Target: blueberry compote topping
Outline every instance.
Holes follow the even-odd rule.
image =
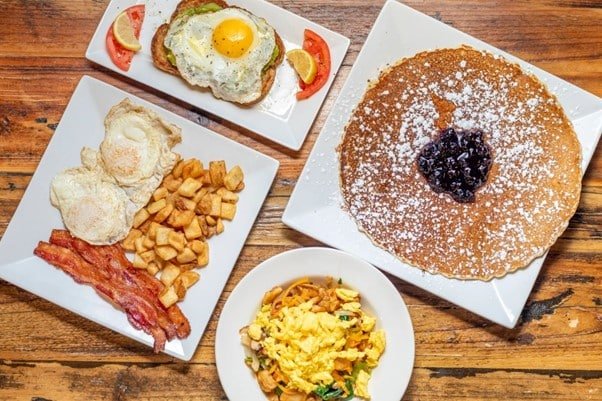
[[[464,131],[457,131],[452,128],[447,128],[441,132],[439,138],[425,145],[418,155],[418,165],[419,169],[433,190],[438,193],[443,192],[450,194],[455,201],[462,203],[475,202],[475,190],[484,184],[492,163],[490,148],[484,141],[482,132],[478,130]]]

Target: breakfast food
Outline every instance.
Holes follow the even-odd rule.
[[[68,169],[56,175],[52,181],[50,193],[51,203],[60,210],[65,225],[73,235],[91,244],[100,245],[113,244],[125,238],[132,226],[135,214],[145,205],[166,174],[173,168],[179,156],[171,151],[172,146],[181,141],[180,128],[166,122],[153,112],[125,99],[110,110],[105,119],[105,136],[98,151],[90,148],[83,148],[81,154],[82,166]]]
[[[274,81],[277,67],[282,61],[284,53],[284,46],[278,34],[265,20],[239,7],[232,7],[220,0],[184,0],[179,3],[168,24],[161,25],[157,30],[152,41],[152,55],[155,66],[164,71],[181,77],[192,85],[209,88],[217,98],[245,105],[257,102],[267,94]]]
[[[322,88],[326,83],[330,75],[331,65],[330,51],[328,45],[325,40],[316,33],[306,28],[304,35],[303,50],[295,49],[288,52],[287,57],[297,72],[300,78],[299,83],[301,90],[296,95],[298,100],[306,99],[310,97]]]
[[[244,187],[244,175],[240,166],[235,166],[228,172],[224,161],[211,161],[208,169],[204,169],[203,165],[198,159],[190,159],[178,163],[154,192],[148,204],[134,216],[132,229],[122,243],[124,249],[135,252],[133,266],[140,269],[145,269],[153,275],[160,271],[160,280],[166,287],[157,295],[164,306],[168,307],[185,297],[187,289],[199,280],[199,274],[193,271],[194,268],[206,266],[209,261],[209,247],[207,240],[214,235],[221,234],[225,229],[223,220],[232,220],[236,213],[238,194]]]
[[[139,51],[141,47],[138,41],[145,13],[145,4],[140,4],[128,8],[119,14],[107,32],[106,41],[107,50],[112,61],[119,69],[128,72],[135,52]]]
[[[466,47],[423,52],[390,66],[371,84],[350,118],[339,147],[341,189],[346,209],[358,226],[375,244],[420,269],[454,278],[487,280],[504,275],[525,266],[545,251],[565,229],[578,204],[581,179],[581,157],[580,146],[571,124],[556,99],[537,78],[499,56]]]
[[[335,282],[331,278],[320,284],[305,278],[293,283],[285,289],[277,286],[264,295],[260,310],[252,323],[241,329],[241,340],[251,353],[246,362],[255,373],[260,387],[267,395],[269,400],[300,400],[309,401],[330,400],[337,401],[350,399],[354,396],[369,399],[368,384],[372,371],[377,365],[386,343],[384,330],[375,330],[376,320],[362,309],[360,294],[343,286],[341,280]]]
[[[164,307],[156,297],[163,289],[163,284],[145,271],[137,269],[130,263],[119,245],[101,246],[94,246],[72,236],[66,230],[53,230],[49,242],[41,241],[35,249],[34,254],[67,273],[77,282],[92,286],[98,294],[107,299],[126,313],[129,322],[135,327],[151,335],[154,339],[154,349],[156,353],[164,348],[166,341],[176,338],[186,338],[190,333],[190,323],[177,306]]]

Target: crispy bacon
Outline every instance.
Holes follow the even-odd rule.
[[[167,309],[160,303],[157,296],[163,288],[163,284],[145,271],[134,268],[119,245],[107,246],[94,246],[73,237],[66,230],[53,230],[49,243],[40,242],[33,253],[69,274],[76,282],[92,286],[101,295],[117,305],[126,312],[128,319],[133,326],[153,336],[155,353],[163,350],[166,341],[175,337],[184,338],[190,334],[190,324],[179,308],[175,305]]]

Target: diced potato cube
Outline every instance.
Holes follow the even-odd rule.
[[[134,256],[134,261],[133,259],[132,265],[137,268],[146,269],[147,267],[147,263],[137,252]]]
[[[200,177],[202,178],[201,180],[204,186],[205,185],[210,185],[211,183],[211,178],[209,170],[208,169],[203,171],[203,175]]]
[[[172,171],[172,173],[173,177],[177,179],[181,177],[183,172],[183,168],[185,164],[185,161],[182,160],[177,163]]]
[[[203,250],[202,248],[201,252],[197,252],[197,264],[199,267],[203,267],[207,265],[209,261],[209,247],[207,242],[203,242],[202,244],[203,246]]]
[[[173,285],[174,288],[179,300],[183,300],[186,294],[186,289],[182,282],[178,280],[176,280]]]
[[[173,176],[170,175],[166,176],[163,182],[163,186],[167,188],[169,192],[176,192],[182,183],[184,181],[180,178],[176,179]]]
[[[184,180],[190,177],[190,173],[193,167],[193,164],[195,159],[190,159],[186,160],[183,166],[182,173],[182,179],[184,179]]]
[[[155,243],[155,242],[148,237],[148,232],[146,237],[145,235],[143,242],[143,246],[148,249],[152,249],[154,247]]]
[[[215,235],[217,231],[215,226],[208,226],[207,231],[207,233],[206,238],[210,238],[214,235]]]
[[[214,216],[220,216],[221,212],[221,207],[222,203],[221,198],[219,195],[215,194],[210,194],[211,200],[211,209],[209,215]]]
[[[175,193],[169,193],[167,197],[165,198],[168,205],[171,205],[175,207],[175,201],[180,198],[180,196],[177,192]]]
[[[224,183],[224,178],[226,175],[226,167],[225,163],[222,159],[221,161],[211,161],[209,164],[209,169],[212,186],[221,187]]]
[[[184,197],[179,197],[176,201],[175,199],[174,206],[179,210],[194,210],[196,207],[196,201],[195,203],[192,199],[182,198]]]
[[[176,293],[174,288],[170,286],[171,287],[166,287],[163,289],[159,295],[159,299],[165,308],[168,308],[174,304],[178,301],[178,297]]]
[[[138,211],[135,215],[133,221],[133,227],[136,228],[140,227],[150,216],[149,212],[145,209],[143,208]]]
[[[193,285],[198,281],[200,277],[199,273],[198,273],[194,271],[185,271],[180,274],[176,280],[176,282],[181,282],[184,286],[187,289],[191,287]]]
[[[183,250],[185,246],[185,239],[184,235],[180,232],[170,231],[168,235],[168,243],[179,252]]]
[[[124,249],[129,251],[133,251],[136,249],[134,243],[134,241],[138,238],[143,236],[143,234],[140,230],[136,229],[132,229],[124,239],[123,239],[121,244]]]
[[[155,260],[155,252],[152,250],[148,250],[148,251],[141,253],[140,256],[147,264]]]
[[[199,203],[202,198],[208,193],[207,189],[203,188],[202,188],[198,191],[197,191],[192,199],[193,202],[198,203]]]
[[[138,237],[134,242],[134,245],[136,252],[140,254],[146,251],[147,249],[144,245],[144,236],[140,236],[142,237]]]
[[[198,222],[198,219],[194,218],[193,218],[190,224],[184,228],[184,233],[186,237],[186,239],[191,240],[198,238],[203,236],[203,233]]]
[[[233,192],[230,191],[223,187],[218,189],[216,192],[219,196],[221,196],[223,202],[234,203],[238,202],[239,196]]]
[[[193,261],[197,258],[197,255],[189,248],[185,248],[177,255],[176,260],[180,263],[189,263]]]
[[[188,226],[191,222],[196,216],[194,211],[190,210],[185,210],[176,215],[174,220],[172,224],[173,227],[183,227]]]
[[[155,250],[156,253],[162,260],[167,261],[172,259],[176,257],[178,253],[178,251],[172,247],[170,246],[157,246]]]
[[[204,216],[198,216],[197,219],[199,223],[199,225],[203,233],[203,236],[207,236],[208,230],[208,225]]]
[[[174,209],[167,219],[167,222],[166,220],[167,225],[173,227],[174,225],[175,220],[179,215],[181,211],[177,209]]]
[[[206,215],[210,214],[212,205],[212,201],[211,194],[207,194],[201,198],[197,205],[196,211],[200,213],[201,214]]]
[[[203,165],[201,161],[195,159],[195,161],[193,165],[193,167],[190,172],[190,176],[194,178],[198,178],[202,176],[204,171],[204,169]]]
[[[150,226],[152,222],[150,219],[147,219],[142,225],[137,228],[144,234],[147,234],[149,230]]]
[[[224,230],[224,226],[223,221],[220,217],[217,221],[216,228],[216,232],[217,234],[221,234]]]
[[[158,201],[162,199],[166,198],[169,193],[166,187],[158,187],[160,188],[156,189],[152,196],[155,201]]]
[[[191,177],[189,177],[184,181],[178,189],[178,193],[183,196],[188,198],[193,197],[196,191],[201,188],[202,184],[202,183],[195,179]]]
[[[165,207],[167,203],[165,199],[161,199],[159,200],[151,203],[147,206],[147,210],[150,214],[154,214]]]
[[[159,226],[156,230],[156,235],[155,239],[156,245],[167,245],[169,244],[168,240],[168,236],[172,229],[168,227],[163,226]]]
[[[174,206],[170,204],[167,204],[164,208],[159,211],[154,217],[154,221],[158,223],[161,223],[167,219],[173,211],[174,210]]]
[[[181,271],[186,271],[191,270],[197,267],[196,261],[195,259],[192,263],[180,264],[179,266]]]
[[[237,209],[236,204],[225,203],[221,203],[221,210],[220,217],[227,220],[231,220],[234,218]]]
[[[152,275],[154,276],[160,269],[159,268],[159,264],[158,266],[157,262],[153,261],[154,262],[150,262],[147,267],[147,272]]]
[[[206,221],[209,226],[215,226],[217,222],[217,221],[214,217],[210,216],[206,216]]]
[[[202,254],[200,253],[204,252],[204,241],[198,240],[194,240],[189,243],[190,248],[197,254]]]
[[[147,237],[154,241],[156,236],[156,229],[161,225],[154,221],[152,221],[149,226],[149,229],[146,235],[147,235]]]
[[[236,165],[228,172],[224,178],[224,185],[228,190],[233,191],[237,189],[237,188],[244,179],[244,175],[242,170],[240,166]]]
[[[161,271],[160,280],[165,286],[170,286],[174,281],[180,274],[180,269],[176,266],[175,265],[170,263],[169,265],[168,265]]]

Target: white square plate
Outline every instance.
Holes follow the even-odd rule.
[[[275,81],[268,95],[257,104],[250,107],[241,107],[229,102],[217,99],[208,91],[196,89],[186,83],[183,79],[171,75],[158,69],[153,65],[150,49],[151,40],[157,28],[169,19],[179,0],[159,0],[147,1],[145,16],[140,36],[142,50],[135,55],[130,70],[125,72],[117,68],[110,59],[106,49],[105,40],[107,32],[113,21],[123,9],[142,1],[128,0],[112,0],[108,6],[86,51],[86,58],[116,72],[140,82],[248,129],[288,148],[298,150],[301,146],[322,104],[347,51],[350,41],[345,37],[263,0],[231,0],[226,3],[244,8],[257,15],[266,19],[280,35],[287,50],[302,47],[304,29],[308,28],[319,34],[328,43],[331,54],[331,75],[327,83],[318,93],[306,100],[296,101],[295,94],[298,89],[297,79],[294,71],[286,60],[278,67]]]
[[[389,273],[488,319],[509,328],[514,327],[544,261],[545,255],[533,261],[529,267],[503,277],[486,282],[457,280],[427,273],[403,263],[387,252],[373,245],[367,236],[359,232],[353,220],[341,208],[342,200],[339,188],[338,159],[335,148],[339,143],[346,123],[352,111],[365,92],[368,80],[378,77],[380,69],[387,64],[428,49],[456,47],[465,44],[497,54],[517,63],[540,78],[559,99],[573,123],[582,147],[584,172],[589,162],[602,132],[602,102],[599,98],[506,53],[393,0],[389,0],[384,6],[358,57],[325,125],[301,175],[285,211],[283,221],[287,225],[332,246],[359,256]]]
[[[199,271],[202,279],[190,289],[180,307],[191,323],[191,332],[188,338],[181,340],[175,339],[166,344],[165,353],[188,361],[194,353],[220,295],[274,179],[279,163],[273,159],[210,131],[159,107],[95,79],[84,76],[79,83],[28,187],[0,243],[0,278],[106,327],[150,346],[154,343],[152,337],[132,327],[123,313],[97,295],[91,287],[78,284],[68,275],[32,254],[39,240],[47,241],[53,228],[62,228],[63,224],[58,210],[51,206],[49,198],[50,182],[55,175],[66,168],[80,165],[80,151],[85,145],[97,149],[104,136],[104,119],[110,108],[128,96],[134,103],[155,111],[167,121],[175,124],[182,129],[182,142],[173,149],[185,158],[195,157],[205,162],[224,159],[228,166],[240,165],[245,174],[246,189],[241,192],[235,219],[227,223],[224,233],[209,240],[210,250],[210,264]]]

